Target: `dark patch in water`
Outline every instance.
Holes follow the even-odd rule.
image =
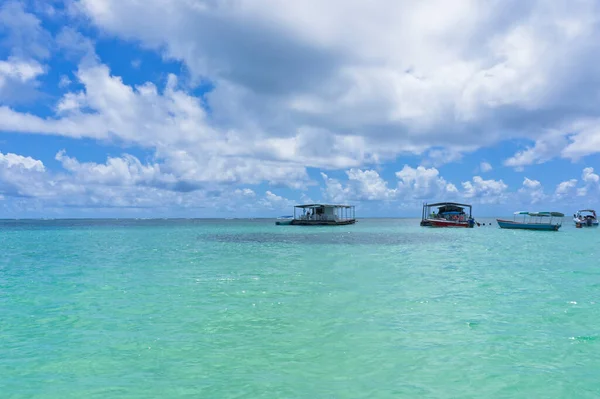
[[[304,245],[308,244],[313,245],[399,245],[433,243],[438,243],[446,239],[439,236],[433,236],[422,234],[395,234],[361,232],[322,234],[292,234],[270,233],[260,233],[235,234],[218,234],[202,235],[198,236],[199,240],[228,243],[262,243],[285,244]]]

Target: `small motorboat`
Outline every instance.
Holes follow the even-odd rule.
[[[276,219],[276,225],[291,225],[293,220],[294,220],[294,216],[281,216]]]
[[[581,210],[577,211],[574,215],[573,220],[577,228],[578,227],[598,227],[599,224],[595,210],[588,209],[586,210]]]
[[[559,212],[534,212],[520,211],[514,213],[514,219],[512,220],[497,219],[497,222],[500,228],[507,229],[543,230],[548,231],[558,231],[562,224],[562,218],[564,218],[564,214]],[[522,221],[517,219],[517,217],[523,217]]]

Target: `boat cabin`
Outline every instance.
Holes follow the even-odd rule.
[[[290,225],[344,225],[353,224],[356,222],[355,215],[355,206],[350,205],[330,204],[308,204],[304,205],[298,205],[294,207],[294,215]]]

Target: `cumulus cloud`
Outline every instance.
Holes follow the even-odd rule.
[[[569,179],[571,180],[561,182],[557,186],[555,191],[555,195],[556,199],[561,199],[569,197],[575,195],[577,183],[577,179]]]
[[[114,158],[108,158],[105,164],[86,162],[82,163],[61,151],[55,156],[64,168],[58,172],[49,171],[41,161],[33,158],[11,153],[0,153],[0,194],[4,200],[12,200],[36,208],[40,211],[65,208],[142,209],[152,210],[210,208],[213,213],[217,211],[258,213],[281,209],[290,205],[291,201],[270,191],[266,192],[264,196],[259,196],[250,188],[213,187],[205,190],[185,190],[180,187],[181,182],[172,182],[172,177],[162,172],[157,164],[143,164],[136,158],[130,155]]]
[[[67,8],[94,25],[101,36],[123,39],[183,64],[184,76],[167,75],[166,82],[133,84],[112,71],[94,51],[94,42],[70,26],[59,30],[54,39],[22,2],[10,1],[0,5],[0,27],[7,58],[0,61],[0,130],[92,139],[124,146],[140,147],[154,155],[146,164],[128,155],[109,158],[105,164],[81,161],[60,153],[57,157],[65,171],[51,176],[56,185],[78,182],[77,191],[108,186],[107,192],[146,190],[176,197],[186,191],[197,197],[226,189],[230,196],[245,196],[238,187],[268,182],[272,195],[280,185],[302,190],[313,184],[306,168],[323,168],[324,196],[341,201],[383,201],[463,197],[489,202],[506,200],[507,187],[502,180],[484,180],[479,175],[457,187],[439,175],[439,165],[460,160],[464,153],[508,139],[531,144],[504,161],[505,165],[519,169],[557,157],[576,159],[598,152],[600,111],[596,106],[600,29],[597,22],[598,4],[590,0],[523,3],[515,0],[482,5],[472,0],[419,2],[380,0],[368,4],[357,0],[283,2],[279,0],[199,1],[74,0]],[[52,108],[55,114],[26,112],[1,98],[2,93],[15,92],[13,84],[33,86],[48,69],[47,60],[56,52],[80,65],[70,78],[60,79],[61,94]],[[378,165],[403,155],[417,155],[424,158],[420,167],[404,166],[394,182],[386,182],[376,170]],[[544,192],[527,178],[521,188],[533,201]],[[593,170],[576,193],[587,196],[596,185]],[[207,93],[198,94],[193,90],[198,82],[211,83]],[[348,170],[343,179],[329,178],[338,170]],[[491,165],[482,161],[478,172],[491,171]]]
[[[29,102],[38,96],[37,86],[39,85],[38,78],[45,73],[45,69],[40,63],[35,60],[24,60],[14,57],[10,57],[4,61],[0,60],[0,104],[20,104]]]
[[[330,202],[337,203],[344,203],[353,200],[354,194],[349,186],[344,187],[339,179],[331,178],[325,173],[321,172],[321,175],[324,181],[323,195],[324,199]]]
[[[549,132],[535,142],[534,146],[518,152],[512,157],[505,160],[504,165],[512,167],[518,170],[522,170],[524,166],[543,163],[559,155],[563,149],[567,146],[568,141],[565,135],[560,132],[555,131],[553,132]]]
[[[12,56],[21,59],[44,59],[49,57],[52,43],[52,37],[43,27],[39,18],[25,9],[25,3],[23,2],[9,0],[0,6],[0,33],[2,37],[0,44],[9,50]]]
[[[55,183],[47,178],[45,165],[41,161],[31,158],[12,153],[0,154],[0,195],[4,198],[8,197],[27,198],[47,198],[47,192],[46,187]]]
[[[78,80],[86,87],[83,91],[66,93],[56,106],[58,117],[45,119],[29,114],[21,114],[7,107],[0,107],[0,128],[4,130],[63,135],[74,138],[86,137],[104,140],[117,139],[124,142],[155,149],[158,158],[164,159],[166,168],[178,173],[181,179],[203,182],[254,184],[266,181],[272,184],[301,188],[310,183],[304,165],[286,154],[287,146],[278,147],[276,142],[267,140],[262,142],[250,132],[224,131],[215,130],[207,122],[207,115],[199,98],[193,97],[177,87],[177,79],[171,74],[162,94],[152,82],[134,88],[124,84],[120,78],[111,75],[106,65],[93,64],[81,67],[77,74]]]
[[[554,198],[555,201],[572,203],[584,200],[584,202],[597,197],[600,193],[600,176],[594,172],[594,168],[591,167],[587,167],[582,170],[581,179],[582,186],[578,186],[580,180],[576,179],[572,179],[559,183],[555,189]]]
[[[571,72],[599,41],[593,17],[596,3],[589,1],[524,4],[515,1],[510,8],[498,2],[484,7],[470,0],[450,4],[437,0],[418,2],[380,0],[369,8],[359,1],[305,2],[284,5],[275,0],[224,2],[171,2],[166,14],[164,1],[79,0],[75,3],[79,12],[107,34],[137,42],[182,62],[198,81],[210,80],[215,88],[201,100],[179,89],[174,75],[162,92],[152,82],[134,87],[126,85],[101,64],[86,61],[76,75],[85,90],[66,94],[56,107],[62,117],[45,119],[2,107],[0,129],[102,139],[117,139],[153,148],[166,155],[189,149],[201,169],[224,162],[222,157],[233,157],[242,170],[259,167],[257,160],[271,160],[302,175],[302,167],[349,168],[385,161],[403,153],[428,153],[433,165],[460,159],[461,153],[511,137],[534,138],[537,144],[507,161],[510,166],[520,167],[561,154],[549,141],[544,126],[563,125],[587,116],[582,108],[580,112],[555,112],[586,77],[599,73],[590,67],[579,77]],[[36,17],[26,13],[20,4],[12,1],[3,7],[4,18],[20,21],[11,32],[27,31],[30,43],[40,43],[46,35]],[[79,54],[93,54],[93,43],[71,28],[64,28],[56,39],[57,47]],[[573,136],[573,147],[565,155],[577,153],[578,136]],[[212,112],[208,119],[201,102],[207,101]],[[12,37],[11,42],[22,44],[25,39]],[[29,54],[45,55],[30,49]],[[208,155],[199,160],[198,152]]]
[[[480,167],[481,172],[485,173],[491,171],[493,168],[491,164],[487,162],[484,161],[480,163]]]
[[[398,190],[404,197],[414,199],[432,199],[438,197],[456,196],[458,193],[456,186],[451,183],[447,182],[444,178],[439,175],[439,171],[435,168],[427,168],[423,166],[418,166],[417,168],[413,168],[405,164],[402,170],[396,172],[396,176],[399,180],[398,185]]]
[[[397,182],[390,187],[387,181],[383,179],[377,171],[371,170],[349,169],[346,173],[347,179],[343,180],[329,177],[326,173],[321,173],[325,184],[322,195],[329,201],[337,202],[360,201],[394,201],[403,200],[412,203],[416,200],[433,199],[439,197],[447,198],[449,196],[455,198],[459,196],[457,188],[439,175],[439,171],[435,168],[428,168],[421,166],[415,168],[405,165],[402,170],[396,172]]]
[[[447,150],[458,159],[461,146],[481,147],[512,136],[540,140],[538,149],[516,156],[509,164],[517,168],[561,153],[543,150],[547,126],[561,127],[597,111],[588,107],[574,108],[564,100],[575,101],[572,94],[599,74],[590,58],[599,44],[595,2],[588,0],[526,3],[514,1],[482,5],[469,0],[450,3],[437,0],[418,2],[380,0],[368,6],[359,1],[281,3],[277,0],[222,2],[173,2],[165,14],[163,1],[79,0],[80,10],[104,31],[119,37],[138,41],[186,64],[195,76],[215,82],[216,90],[207,96],[217,121],[230,128],[259,127],[269,135],[289,139],[288,146],[298,134],[296,126],[321,129],[323,141],[338,141],[343,136],[360,137],[364,159],[387,159],[405,151],[420,153],[433,146],[443,148],[431,154],[440,161]],[[576,98],[583,105],[593,99],[593,90],[583,90]],[[339,157],[350,157],[354,148],[340,150]],[[210,37],[220,37],[216,43]]]
[[[577,190],[577,196],[586,196],[590,194],[597,194],[600,190],[600,176],[594,172],[594,168],[590,167],[587,167],[583,169],[581,180],[585,185]]]
[[[61,163],[64,169],[72,173],[77,180],[82,183],[97,184],[113,186],[134,186],[138,185],[161,186],[170,183],[172,184],[176,182],[175,177],[161,172],[160,165],[156,164],[147,165],[143,165],[136,157],[126,154],[119,158],[109,157],[106,164],[99,164],[91,162],[80,163],[77,159],[67,156],[66,151],[62,150],[56,154],[55,159]]]
[[[352,169],[346,172],[350,183],[353,187],[353,189],[356,194],[356,200],[363,201],[361,200],[371,201],[376,200],[383,201],[392,199],[396,196],[397,190],[388,188],[386,181],[382,179],[378,172],[373,170],[368,170]]]
[[[282,210],[286,209],[290,210],[295,204],[294,202],[288,199],[281,196],[275,194],[270,191],[266,191],[264,198],[258,202],[266,209],[271,210]]]
[[[324,180],[325,186],[323,192],[325,199],[329,201],[340,203],[359,201],[388,201],[396,199],[398,193],[397,189],[388,187],[388,183],[381,177],[377,171],[371,170],[349,169],[346,173],[347,178],[345,185],[337,179],[331,178],[324,173],[321,174]]]
[[[568,136],[569,143],[561,152],[562,156],[573,160],[577,160],[585,156],[597,153],[600,147],[600,118],[578,121],[568,126],[569,130],[577,132]]]
[[[540,181],[531,179],[525,177],[523,181],[522,186],[518,191],[518,195],[519,195],[522,203],[529,204],[538,204],[544,201],[547,196],[545,195],[543,187]]]
[[[507,199],[505,195],[508,187],[502,180],[485,180],[479,176],[473,176],[472,181],[462,182],[462,184],[464,191],[463,195],[467,198],[476,200],[482,203],[500,203]]]

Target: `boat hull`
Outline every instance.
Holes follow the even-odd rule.
[[[421,226],[433,227],[442,228],[470,228],[474,227],[474,222],[470,221],[461,221],[463,222],[455,221],[442,220],[432,219],[426,219],[421,222]]]
[[[590,222],[587,221],[587,220],[573,219],[574,223],[576,226],[580,223],[581,227],[597,227],[599,226],[599,222],[597,220],[593,220]]]
[[[546,231],[558,231],[561,226],[560,224],[540,223],[525,223],[506,220],[497,219],[497,222],[500,228],[509,229],[539,230]]]
[[[295,219],[290,223],[291,225],[306,226],[329,226],[344,225],[348,225],[356,223],[356,219],[340,220],[337,221],[333,220],[307,220]]]
[[[276,225],[290,225],[292,224],[292,220],[278,220],[280,221],[276,221]]]

